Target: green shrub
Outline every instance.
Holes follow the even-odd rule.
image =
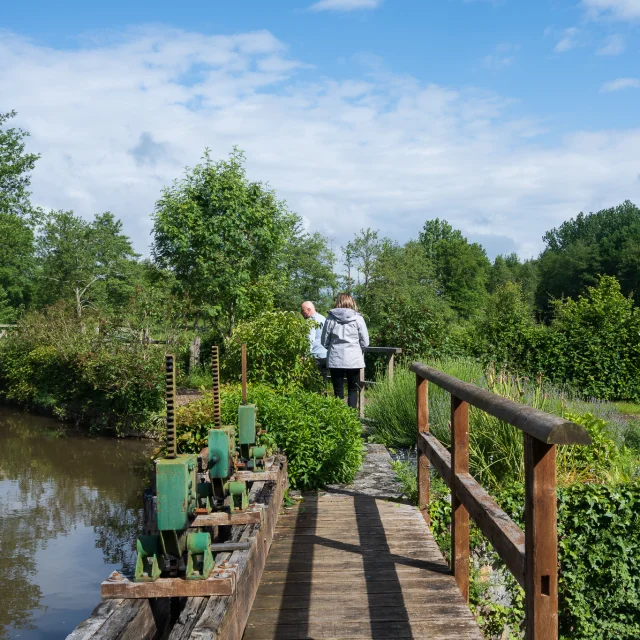
[[[622,295],[618,281],[614,277],[602,276],[597,286],[587,288],[587,292],[576,300],[554,301],[554,318],[551,325],[551,338],[543,347],[542,369],[553,379],[566,381],[588,398],[640,400],[640,310],[633,305],[633,300]]]
[[[361,426],[355,412],[337,399],[302,390],[277,391],[267,385],[249,385],[248,400],[258,405],[258,419],[268,431],[269,438],[287,455],[290,482],[292,487],[304,490],[320,488],[328,484],[348,483],[352,481],[362,462]],[[198,452],[206,443],[208,431],[213,425],[213,400],[211,394],[205,394],[204,398],[180,408],[177,417],[181,451]],[[236,386],[222,388],[222,419],[224,424],[237,424],[237,412],[241,399],[241,390]]]
[[[559,624],[561,637],[570,640],[634,640],[640,637],[640,573],[636,570],[640,563],[640,483],[615,484],[576,484],[558,489],[558,553],[560,565],[559,580]],[[524,487],[519,483],[504,490],[497,496],[498,502],[521,527],[524,519]]]
[[[265,312],[254,320],[239,324],[225,344],[226,349],[223,369],[231,380],[239,381],[241,369],[241,343],[247,343],[248,380],[281,388],[318,388],[322,380],[314,359],[309,357],[310,347],[308,337],[311,324],[300,315],[293,312],[277,312]]]
[[[113,340],[105,324],[100,335],[95,332],[96,320],[86,316],[82,324],[77,319],[74,312],[63,305],[56,305],[43,311],[26,315],[9,337],[0,341],[0,399],[29,408],[45,409],[59,418],[73,420],[99,429],[103,428],[117,431],[147,429],[152,419],[163,407],[164,388],[163,373],[163,352],[156,347],[144,345],[138,342],[127,343]]]

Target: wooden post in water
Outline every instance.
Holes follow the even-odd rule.
[[[456,475],[469,473],[469,405],[452,394],[451,399],[451,463],[453,475],[452,490],[451,559],[451,563],[456,581],[465,601],[469,602],[469,513],[457,497],[456,486]]]
[[[428,525],[430,525],[429,505],[430,499],[430,464],[428,459],[421,449],[418,442],[417,455],[417,473],[418,503],[420,511]],[[428,400],[428,381],[416,375],[416,391],[418,439],[421,433],[426,433],[429,431]]]
[[[544,443],[525,432],[524,438],[525,494],[525,596],[526,640],[558,640],[558,598],[557,543],[556,483],[556,446]]]

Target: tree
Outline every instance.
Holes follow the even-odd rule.
[[[29,133],[15,128],[3,128],[6,122],[15,116],[17,112],[13,111],[8,113],[0,114],[0,235],[3,245],[0,255],[0,287],[4,290],[6,297],[5,304],[12,316],[17,308],[27,304],[30,298],[30,281],[34,264],[33,210],[29,198],[30,173],[33,169],[39,156],[35,154],[25,153],[25,140]]]
[[[129,238],[121,233],[122,223],[110,213],[97,214],[91,223],[74,215],[72,211],[52,211],[45,220],[37,245],[37,251],[40,264],[40,303],[51,303],[61,299],[73,299],[77,316],[81,317],[84,308],[106,304],[115,297],[121,300],[127,295],[122,295],[116,282],[125,282],[131,271],[131,264],[136,257]]]
[[[516,253],[512,253],[506,256],[498,255],[490,269],[487,286],[488,291],[492,294],[509,283],[516,283],[520,285],[523,297],[532,310],[534,306],[537,283],[537,263],[533,260],[526,260],[521,263]]]
[[[189,295],[200,311],[220,321],[229,334],[238,320],[249,316],[256,300],[268,307],[276,292],[278,261],[295,220],[283,201],[278,201],[274,192],[260,183],[248,181],[244,167],[244,153],[235,148],[227,160],[213,162],[207,149],[202,163],[187,171],[183,179],[164,189],[155,209],[153,255],[160,266],[172,269],[183,293]]]
[[[28,216],[32,211],[29,197],[30,173],[40,155],[25,153],[25,139],[29,134],[23,130],[14,128],[2,129],[3,125],[11,118],[15,117],[16,112],[0,113],[0,213],[22,216]]]
[[[380,245],[378,255],[372,267],[366,311],[372,339],[379,346],[392,346],[401,347],[407,356],[429,356],[442,355],[446,349],[450,326],[454,315],[444,298],[438,294],[432,263],[427,259],[426,252],[421,243],[412,240],[403,246],[385,239]]]
[[[351,267],[356,266],[359,275],[362,275],[363,280],[358,282],[356,293],[364,307],[367,303],[367,299],[369,292],[369,286],[374,266],[375,261],[380,252],[381,244],[377,231],[367,228],[360,231],[343,249],[346,260],[345,264],[348,266],[348,288],[352,290],[351,273]]]
[[[598,285],[600,275],[614,276],[620,284],[622,293],[627,296],[638,291],[640,287],[640,209],[628,200],[619,206],[588,214],[583,213],[546,233],[543,238],[546,247],[539,259],[540,280],[537,290],[537,303],[545,311],[550,311],[550,298],[570,297],[574,299],[588,287]]]
[[[327,239],[319,233],[309,234],[302,229],[301,224],[297,222],[283,250],[280,272],[282,276],[281,290],[275,302],[277,308],[298,311],[301,301],[312,300],[320,310],[331,304],[331,295],[335,289],[337,280],[334,271],[335,257],[329,246]]]
[[[464,320],[473,317],[479,313],[485,304],[487,295],[486,286],[489,274],[490,263],[483,248],[477,243],[470,244],[459,230],[454,230],[448,222],[435,219],[426,222],[420,236],[420,241],[424,247],[426,256],[434,266],[434,275],[440,286],[441,290],[453,308]]]

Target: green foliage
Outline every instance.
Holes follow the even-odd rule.
[[[77,315],[81,317],[84,309],[102,307],[109,302],[121,304],[134,293],[133,288],[121,292],[122,283],[127,281],[127,276],[132,269],[131,264],[136,256],[132,248],[129,238],[121,233],[122,225],[110,212],[96,215],[92,222],[88,222],[69,211],[52,211],[46,218],[37,243],[37,251],[42,274],[39,290],[40,303],[50,304],[60,300],[73,301]]]
[[[485,312],[477,323],[475,335],[476,339],[472,347],[474,353],[486,363],[494,363],[498,366],[504,366],[511,370],[534,371],[537,365],[536,353],[546,328],[542,325],[537,325],[519,283],[509,282],[497,286],[488,300]]]
[[[619,283],[613,277],[603,276],[596,287],[591,287],[575,301],[570,299],[554,302],[554,317],[548,338],[541,346],[542,369],[554,380],[565,381],[581,392],[584,396],[605,399],[617,399],[640,400],[640,310],[634,307],[631,299],[622,294]]]
[[[303,230],[301,224],[297,222],[282,252],[280,271],[281,276],[280,289],[274,302],[277,308],[299,312],[301,303],[308,300],[314,302],[317,309],[330,308],[336,292],[337,278],[334,269],[335,257],[326,238],[319,233],[309,234]]]
[[[379,247],[375,262],[371,268],[366,309],[372,342],[381,346],[397,346],[402,348],[404,357],[410,358],[419,354],[432,357],[442,355],[449,349],[448,340],[454,313],[438,293],[431,264],[422,245],[412,241],[402,246],[385,240]]]
[[[640,637],[640,574],[636,571],[640,558],[640,484],[634,482],[610,485],[578,483],[558,488],[559,586],[559,624],[561,637],[567,640],[631,640]],[[506,488],[497,495],[498,504],[522,527],[524,518],[524,488],[521,483]]]
[[[274,389],[264,385],[251,385],[248,390],[248,401],[258,405],[258,420],[268,431],[269,438],[288,456],[289,479],[292,487],[304,490],[320,488],[328,484],[347,483],[352,481],[362,462],[361,426],[356,414],[338,399],[300,390],[287,391]],[[211,394],[205,394],[204,398],[180,408],[177,417],[178,429],[182,451],[198,452],[206,442],[209,429],[213,426],[213,400]],[[222,424],[237,424],[237,412],[241,399],[241,390],[236,386],[222,388]]]
[[[247,343],[248,380],[286,388],[298,387],[307,388],[317,388],[321,379],[315,360],[309,356],[310,348],[308,337],[310,325],[298,312],[265,312],[254,320],[239,324],[225,344],[224,370],[231,380],[239,380],[241,371],[241,343]]]
[[[585,291],[586,286],[596,286],[601,275],[613,276],[620,282],[623,295],[628,296],[637,291],[640,280],[640,209],[628,200],[618,206],[588,214],[580,213],[576,218],[564,222],[561,226],[546,233],[544,237],[547,247],[540,257],[538,266],[540,275],[538,290],[538,305],[548,311],[550,299],[566,297],[574,298]]]
[[[404,367],[396,367],[392,381],[386,376],[377,379],[376,385],[367,391],[367,403],[365,407],[365,416],[371,422],[373,438],[378,442],[394,448],[406,448],[415,446],[416,440],[416,418],[415,375]]]
[[[230,333],[237,321],[249,317],[253,311],[271,307],[279,280],[278,262],[286,242],[292,235],[297,219],[288,212],[285,203],[277,200],[274,192],[260,183],[250,182],[246,178],[243,153],[235,148],[227,160],[213,162],[207,150],[201,164],[186,172],[184,178],[164,190],[155,210],[153,254],[159,264],[172,269],[183,292],[189,294],[199,310],[223,324],[225,332]]]
[[[477,243],[469,243],[459,230],[455,230],[445,220],[435,219],[426,222],[420,236],[420,241],[424,247],[428,258],[434,266],[436,280],[442,288],[447,299],[462,318],[469,318],[478,315],[485,304],[487,292],[486,287],[489,275],[490,263],[483,248]]]
[[[6,122],[17,115],[15,111],[0,114],[0,214],[9,214],[22,217],[27,216],[31,213],[28,188],[30,184],[30,173],[33,169],[39,156],[35,154],[25,153],[25,140],[29,134],[21,129],[11,128],[3,128]]]
[[[94,332],[98,321],[88,316],[82,326],[71,308],[59,304],[44,311],[27,314],[19,323],[18,329],[11,332],[10,336],[0,341],[0,396],[4,401],[32,408],[45,409],[60,418],[72,419],[99,429],[104,428],[118,431],[148,429],[152,418],[163,407],[162,350],[136,342],[124,343],[112,339],[109,327],[103,324],[101,334]]]
[[[15,317],[17,310],[29,303],[34,287],[33,279],[35,266],[33,225],[27,218],[0,210],[0,235],[3,243],[0,255],[0,285],[5,294],[7,313]]]
[[[590,640],[594,638],[625,640],[633,640],[640,637],[640,574],[637,569],[640,564],[640,485],[636,484],[611,486],[588,484],[569,487],[559,492],[558,509],[559,556],[561,568],[559,579],[560,614],[560,632],[565,638]]]

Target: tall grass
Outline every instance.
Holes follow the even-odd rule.
[[[626,426],[620,420],[615,408],[610,403],[580,399],[560,390],[545,385],[541,378],[534,380],[522,379],[489,369],[485,372],[478,363],[465,359],[443,359],[428,362],[428,364],[466,382],[470,382],[502,396],[557,415],[572,414],[589,414],[606,421],[610,437],[620,445]],[[486,487],[500,487],[507,481],[524,481],[523,433],[510,425],[474,407],[470,407],[469,455],[470,472]],[[401,367],[396,370],[393,381],[383,377],[370,394],[366,414],[371,421],[374,439],[393,448],[415,447],[416,431],[415,375],[406,368]],[[431,432],[446,446],[450,446],[450,394],[431,383],[429,389],[429,420]]]

